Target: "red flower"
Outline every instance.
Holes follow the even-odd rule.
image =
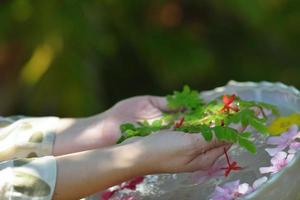
[[[236,112],[240,111],[239,110],[239,109],[236,105],[232,106],[231,105],[234,101],[236,97],[236,95],[232,94],[234,95],[229,96],[229,97],[226,95],[223,96],[223,101],[224,105],[222,109],[221,108],[221,112],[230,112],[228,111],[232,110]]]
[[[126,189],[135,190],[137,185],[143,182],[144,178],[143,176],[138,176],[140,177],[137,177],[120,185],[120,187],[111,191],[108,190],[103,192],[100,199],[103,200],[109,200],[115,193],[124,189]],[[123,199],[130,200],[134,198],[129,196],[125,198]]]
[[[184,117],[182,117],[182,119],[181,117],[177,123],[176,121],[174,128],[177,129],[175,128],[180,128],[182,125],[184,121]]]
[[[109,200],[118,190],[117,188],[116,190],[108,191],[108,190],[102,193],[100,200]]]
[[[232,171],[237,171],[243,169],[242,167],[238,166],[237,162],[235,161],[234,160],[231,164],[229,158],[229,157],[227,153],[226,148],[224,148],[224,152],[226,157],[226,159],[228,166],[225,168],[220,168],[224,170],[225,170],[224,175],[226,178],[230,173]]]
[[[143,182],[144,178],[143,176],[138,176],[140,177],[137,177],[127,182],[121,189],[125,189],[126,187],[126,189],[135,190],[137,185]]]

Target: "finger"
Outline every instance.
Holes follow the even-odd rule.
[[[195,149],[197,149],[197,152],[200,153],[204,153],[218,147],[226,145],[232,145],[229,143],[224,141],[218,140],[214,135],[211,141],[206,141],[202,135],[203,134],[191,134],[195,143]]]
[[[171,109],[168,107],[168,103],[166,99],[166,97],[153,96],[149,96],[149,100],[152,105],[160,110],[164,112],[174,112],[179,110],[176,109]]]
[[[231,147],[229,146],[231,145],[223,145],[218,147],[199,155],[198,157],[191,162],[191,171],[200,170],[207,170],[214,164],[216,160],[224,154],[224,147],[226,150]]]
[[[205,170],[209,169],[215,162],[216,160],[224,154],[224,149],[230,148],[227,146],[229,145],[225,145],[218,147],[206,152],[206,153],[201,156],[202,162],[201,161],[202,165],[202,168]]]

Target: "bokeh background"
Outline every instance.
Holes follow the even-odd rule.
[[[0,115],[12,115],[21,114],[35,116],[47,115],[70,116],[76,117],[90,115],[105,110],[118,101],[131,96],[145,94],[164,95],[181,88],[184,83],[198,90],[205,90],[226,84],[231,79],[239,81],[280,81],[300,88],[300,1],[294,0],[229,0],[225,1],[213,0],[146,0],[131,0],[127,1],[107,0],[53,0],[49,1],[25,0],[0,0]]]

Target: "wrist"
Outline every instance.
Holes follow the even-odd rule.
[[[138,142],[133,142],[128,144],[118,145],[119,148],[122,149],[121,154],[119,155],[125,162],[123,163],[127,163],[129,164],[129,168],[136,173],[135,176],[138,176],[150,174],[160,173],[160,171],[158,167],[159,165],[154,162],[153,156],[156,157],[155,155],[151,155],[145,148],[144,142],[140,141],[136,141]]]
[[[107,114],[105,112],[100,114],[85,118],[64,118],[60,119],[56,128],[56,137],[54,142],[53,153],[55,155],[60,155],[99,148],[113,144],[117,140],[111,132],[105,131],[105,121]]]
[[[140,158],[141,155],[134,145],[116,145],[111,147],[75,153],[56,157],[58,167],[57,178],[58,176],[55,192],[58,199],[77,199],[105,189],[136,177],[148,174],[143,165]],[[71,192],[68,188],[74,188]]]
[[[112,155],[117,155],[115,160],[116,166],[124,172],[129,175],[128,179],[134,178],[134,177],[143,175],[148,174],[148,168],[143,164],[143,160],[141,152],[137,149],[135,145],[129,144],[125,145],[122,145],[114,147],[113,146],[113,151]]]
[[[100,148],[116,144],[117,139],[118,141],[119,135],[119,128],[114,120],[111,119],[108,111],[102,113],[86,118],[79,119],[80,122],[84,128],[79,134],[81,139],[80,143],[85,143],[90,147],[87,149],[91,149]]]

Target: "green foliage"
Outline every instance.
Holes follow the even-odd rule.
[[[211,141],[213,137],[213,130],[208,126],[204,124],[205,125],[191,126],[182,126],[179,128],[175,130],[186,132],[189,133],[202,133],[202,135],[206,141]]]
[[[238,144],[242,147],[243,147],[247,150],[252,153],[256,153],[256,147],[251,141],[246,138],[242,137],[239,137],[238,142]]]
[[[192,90],[191,90],[189,86],[185,85],[182,92],[175,91],[173,95],[168,95],[167,98],[169,108],[174,109],[184,109],[193,110],[199,107],[203,104],[201,100],[199,99],[199,95],[198,91]]]
[[[238,144],[247,150],[252,153],[256,153],[256,148],[251,138],[252,133],[248,132],[239,132],[235,129],[230,127],[231,124],[239,124],[245,128],[250,126],[260,133],[267,134],[267,129],[265,124],[267,120],[267,117],[264,113],[264,109],[271,110],[274,114],[278,114],[278,110],[275,106],[262,102],[246,101],[242,100],[237,96],[232,104],[239,107],[235,110],[222,111],[226,103],[219,100],[223,98],[217,98],[205,104],[199,96],[197,91],[191,90],[188,86],[184,86],[183,91],[179,92],[175,91],[173,95],[167,97],[168,104],[170,108],[179,110],[174,114],[165,114],[163,118],[155,121],[151,124],[146,121],[141,123],[136,126],[132,124],[124,124],[120,127],[123,134],[119,142],[131,137],[138,136],[145,136],[162,129],[169,129],[173,126],[174,131],[180,131],[188,133],[200,133],[206,141],[211,141],[214,136],[219,140]],[[181,125],[177,125],[179,119],[182,119],[184,116],[184,120]],[[256,114],[256,110],[260,111],[263,116]]]
[[[266,119],[264,118],[259,119],[261,118],[256,117],[254,111],[248,108],[244,109],[246,110],[242,110],[234,115],[228,117],[230,118],[227,119],[227,123],[241,123],[243,127],[251,126],[259,132],[265,134],[267,133],[267,129],[265,125]]]
[[[120,143],[129,138],[139,136],[146,136],[154,132],[167,128],[167,126],[163,126],[162,124],[162,120],[156,120],[150,124],[149,122],[145,121],[138,123],[138,126],[134,126],[133,124],[129,123],[122,124],[120,127],[122,134],[121,138],[119,139],[117,143]]]

